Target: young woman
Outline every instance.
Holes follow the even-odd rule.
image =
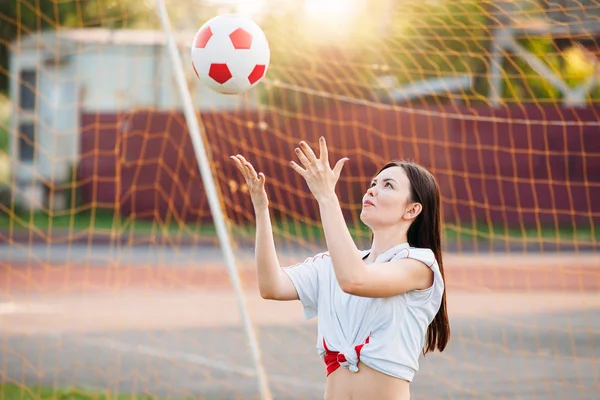
[[[384,166],[374,178],[364,196],[361,220],[372,230],[372,244],[369,250],[359,251],[355,245],[344,220],[335,187],[347,158],[340,159],[334,167],[330,167],[325,139],[321,137],[319,158],[304,141],[295,151],[301,165],[292,160],[291,167],[303,177],[318,203],[328,250],[295,265],[281,268],[276,253],[269,214],[264,174],[258,173],[242,155],[231,156],[247,182],[256,215],[256,260],[260,293],[264,299],[301,301],[307,318],[318,316],[317,350],[325,362],[327,373],[325,400],[359,399],[406,400],[410,398],[409,386],[418,368],[418,356],[434,350],[443,351],[449,341],[450,329],[446,306],[441,247],[440,196],[436,180],[425,168],[410,162],[391,162]]]

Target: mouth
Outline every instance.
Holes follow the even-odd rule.
[[[367,200],[363,202],[363,206],[365,207],[370,206],[374,206],[374,205],[371,201]]]

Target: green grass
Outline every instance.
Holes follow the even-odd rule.
[[[449,224],[444,227],[444,237],[446,241],[467,240],[512,240],[510,241],[519,240],[553,242],[576,242],[585,243],[600,242],[600,228],[595,228],[589,225],[585,226],[581,225],[576,227],[570,226],[543,226],[537,227],[533,226],[517,227],[513,226],[506,228],[500,225],[470,224],[461,226]]]
[[[4,95],[0,93],[0,153],[6,153],[8,150],[10,139],[9,129],[10,125],[10,118],[11,108],[9,99]]]
[[[52,231],[61,231],[78,232],[91,230],[100,233],[171,235],[216,237],[216,229],[212,223],[195,224],[183,224],[176,221],[154,221],[146,219],[118,218],[110,211],[102,210],[74,212],[66,212],[52,214],[37,212],[0,213],[0,231],[26,231],[35,230],[46,234]],[[447,224],[443,233],[445,241],[527,241],[596,243],[600,242],[600,229],[595,229],[591,226],[577,226],[576,229],[570,226],[555,227],[551,226],[533,227],[514,227],[506,228],[500,225],[472,224],[459,225]],[[303,238],[308,241],[323,239],[323,232],[319,223],[308,223],[300,221],[278,221],[272,221],[277,234],[289,238]],[[237,225],[232,229],[236,235],[252,239],[254,235],[254,225],[243,226]],[[352,235],[359,238],[368,238],[369,234],[364,226],[351,227]]]
[[[10,178],[10,164],[8,152],[10,141],[10,135],[9,131],[10,123],[10,104],[7,98],[0,93],[0,185],[8,183]]]
[[[83,211],[75,213],[68,211],[50,214],[45,212],[30,212],[0,213],[0,230],[27,231],[32,229],[47,232],[52,230],[63,231],[79,231],[92,230],[98,232],[138,233],[155,234],[170,234],[211,235],[215,233],[214,226],[205,224],[191,225],[185,225],[174,222],[156,222],[148,219],[118,218],[112,212],[100,210],[94,211]]]
[[[2,383],[0,386],[0,398],[4,400],[152,400],[161,400],[155,397],[140,395],[115,394],[108,391],[104,392],[99,392],[75,388],[56,388],[58,389],[43,387],[27,387],[10,383]]]

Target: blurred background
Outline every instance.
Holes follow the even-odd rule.
[[[420,162],[436,176],[442,193],[444,257],[452,338],[446,351],[425,356],[411,388],[415,399],[600,399],[600,382],[600,268],[598,224],[600,220],[600,2],[596,0],[403,0],[166,0],[166,7],[206,146],[244,291],[236,293],[227,271],[193,147],[156,3],[149,0],[3,0],[0,12],[0,389],[1,399],[84,399],[151,398],[258,399],[257,371],[236,296],[242,295],[258,341],[271,392],[278,399],[321,399],[325,380],[324,367],[316,352],[316,321],[305,321],[299,303],[263,301],[258,294],[253,256],[254,216],[248,193],[229,156],[243,153],[266,177],[281,265],[293,264],[325,249],[317,205],[301,178],[288,165],[298,141],[326,136],[331,158],[350,157],[337,188],[347,222],[359,248],[368,248],[370,235],[360,220],[361,198],[375,172],[390,159],[405,158]],[[220,95],[201,85],[191,68],[190,47],[197,29],[210,18],[223,13],[244,13],[259,24],[269,39],[272,60],[264,80],[254,89],[240,96]]]

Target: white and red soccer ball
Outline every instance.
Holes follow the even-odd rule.
[[[198,30],[193,41],[191,49],[192,66],[199,79],[206,85],[217,92],[225,94],[238,94],[246,91],[254,86],[265,76],[270,60],[270,51],[267,39],[261,28],[253,21],[245,17],[237,15],[220,15],[209,20]]]

